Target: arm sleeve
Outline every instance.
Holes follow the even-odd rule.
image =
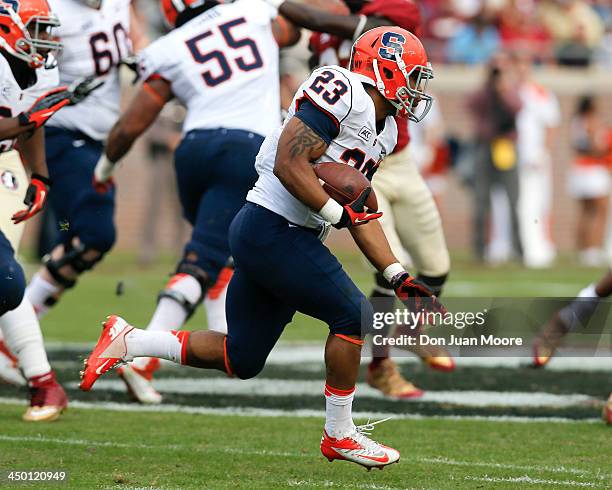
[[[319,136],[329,146],[334,139],[339,135],[339,128],[335,119],[328,113],[323,111],[308,99],[306,98],[299,103],[299,108],[294,116],[298,118]]]

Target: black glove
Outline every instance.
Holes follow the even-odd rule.
[[[12,217],[14,224],[18,224],[32,217],[42,210],[50,189],[51,183],[49,178],[36,174],[32,174],[31,181],[29,185],[23,202],[27,207],[27,209],[15,213]]]
[[[403,272],[392,279],[391,284],[398,298],[407,306],[417,312],[422,309],[426,312],[446,314],[447,311],[430,289],[425,284],[409,274],[408,272]]]

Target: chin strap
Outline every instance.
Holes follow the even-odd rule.
[[[386,98],[386,87],[383,81],[378,68],[378,61],[375,57],[373,60],[373,68],[376,78],[376,86],[379,92]]]

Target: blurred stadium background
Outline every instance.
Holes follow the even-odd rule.
[[[598,106],[603,131],[612,132],[612,1],[528,0],[428,0],[420,2],[424,20],[424,41],[433,63],[435,78],[431,85],[437,101],[440,115],[435,122],[440,128],[430,138],[434,143],[425,150],[436,158],[418,157],[421,167],[436,193],[450,250],[462,254],[471,252],[474,208],[472,178],[474,170],[473,148],[476,134],[476,122],[469,110],[470,97],[484,86],[489,63],[497,53],[506,52],[515,55],[508,64],[506,76],[521,90],[516,65],[525,59],[532,60],[534,82],[551,91],[559,101],[561,118],[552,126],[549,144],[553,194],[549,223],[552,240],[562,254],[575,256],[580,206],[568,189],[570,171],[578,156],[575,114],[581,97],[592,96]],[[138,250],[143,261],[150,261],[158,250],[178,253],[187,231],[182,223],[173,188],[174,184],[170,153],[166,150],[178,142],[177,129],[182,116],[180,107],[167,107],[165,120],[158,123],[130,154],[118,175],[118,251]],[[308,33],[304,33],[300,45],[283,52],[284,83],[289,88],[300,83],[308,74]],[[509,259],[504,229],[507,209],[502,202],[490,235],[494,262]],[[163,30],[156,3],[140,1],[136,3],[150,28],[149,37],[155,39]],[[25,242],[26,247],[35,243],[38,226],[30,224]],[[602,155],[600,165],[612,165],[609,146],[608,155]],[[337,236],[335,241],[341,246],[351,246]],[[518,133],[517,145],[529,136]],[[126,81],[125,99],[129,100],[130,88]],[[529,163],[519,161],[519,171]]]
[[[317,465],[315,452],[321,414],[322,344],[327,329],[300,315],[289,329],[260,379],[238,388],[220,374],[173,368],[161,370],[159,382],[166,404],[143,413],[129,401],[118,380],[110,375],[89,395],[76,390],[79,359],[97,337],[99,321],[110,312],[126,315],[135,324],[144,325],[153,311],[155,299],[189,232],[181,217],[174,189],[171,149],[178,141],[182,109],[170,105],[163,118],[133,150],[118,173],[118,244],[111,256],[42,321],[43,332],[50,345],[50,359],[69,392],[73,409],[61,422],[48,429],[12,424],[0,437],[0,448],[11,448],[12,460],[0,457],[0,466],[28,459],[50,467],[58,464],[48,450],[62,450],[62,465],[73,472],[73,486],[119,488],[148,485],[175,488],[233,487],[264,488],[295,486],[324,487],[348,485],[352,488],[457,487],[473,488],[608,487],[612,483],[608,436],[595,420],[610,389],[610,358],[553,361],[552,370],[536,371],[527,367],[528,359],[459,363],[455,374],[433,373],[411,358],[401,360],[402,372],[427,392],[424,398],[409,403],[383,399],[361,380],[355,408],[359,416],[391,415],[400,420],[383,425],[379,435],[390,443],[401,445],[410,463],[366,480],[345,467]],[[608,207],[609,185],[598,190],[593,253],[579,254],[578,238],[586,211],[583,196],[569,190],[577,164],[596,165],[607,179],[612,160],[612,2],[604,0],[423,0],[424,38],[436,74],[432,86],[440,112],[429,141],[421,136],[422,169],[436,194],[453,263],[446,294],[450,296],[572,296],[600,275],[606,261],[608,218],[600,209]],[[535,82],[558,98],[561,117],[551,125],[549,143],[552,199],[544,227],[558,254],[539,263],[526,263],[512,251],[507,204],[496,205],[487,233],[486,253],[480,255],[474,248],[474,188],[476,136],[480,121],[469,109],[471,96],[480,91],[500,53],[510,54],[502,63],[507,82],[520,92],[520,64],[528,60]],[[336,232],[329,241],[361,288],[368,292],[372,277],[346,235]],[[308,74],[308,33],[304,33],[300,45],[283,53],[283,85],[288,92]],[[58,223],[50,216],[28,226],[22,254],[34,269],[36,250],[41,247],[40,232],[57,233]],[[136,1],[152,39],[164,32],[156,1]],[[577,109],[584,97],[592,97],[598,109],[593,131],[581,138]],[[19,416],[17,389],[1,387],[0,420]],[[287,451],[287,440],[309,433],[305,450]],[[202,430],[193,432],[193,415],[207,416]],[[519,147],[530,135],[529,130],[509,139]],[[187,328],[201,327],[205,320],[200,310]],[[518,174],[529,168],[529,163],[518,161]],[[133,90],[126,75],[125,101]],[[238,414],[256,416],[230,419],[222,415]],[[167,452],[179,451],[181,468],[174,457]]]

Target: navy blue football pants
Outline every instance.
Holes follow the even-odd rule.
[[[220,271],[226,264],[230,256],[228,237],[228,230],[231,222],[245,201],[246,195],[256,182],[257,176],[254,166],[256,157],[264,138],[254,133],[240,130],[216,129],[218,130],[194,130],[186,134],[175,153],[175,165],[179,196],[184,216],[193,227],[192,235],[184,250],[185,257],[194,252],[198,258],[194,261],[186,258],[182,262],[196,265],[206,273],[210,282],[214,284]]]
[[[15,259],[13,250],[11,245],[2,232],[0,232],[0,316],[7,312],[17,308],[20,304],[24,295],[26,284],[24,272]]]
[[[228,288],[226,307],[228,324],[227,353],[234,375],[244,379],[254,377],[261,371],[270,352],[294,314],[298,311],[328,323],[331,333],[347,335],[362,335],[362,325],[369,329],[373,321],[372,306],[346,273],[337,259],[318,238],[316,230],[293,226],[281,216],[255,204],[247,202],[237,215],[230,227],[230,246],[236,269]]]
[[[46,152],[49,174],[53,183],[49,195],[49,202],[57,219],[58,243],[69,244],[76,236],[86,248],[95,250],[103,254],[110,251],[115,241],[116,235],[114,220],[115,198],[115,189],[103,194],[97,193],[93,186],[93,176],[95,167],[104,149],[103,144],[79,132],[49,127],[45,131]]]

